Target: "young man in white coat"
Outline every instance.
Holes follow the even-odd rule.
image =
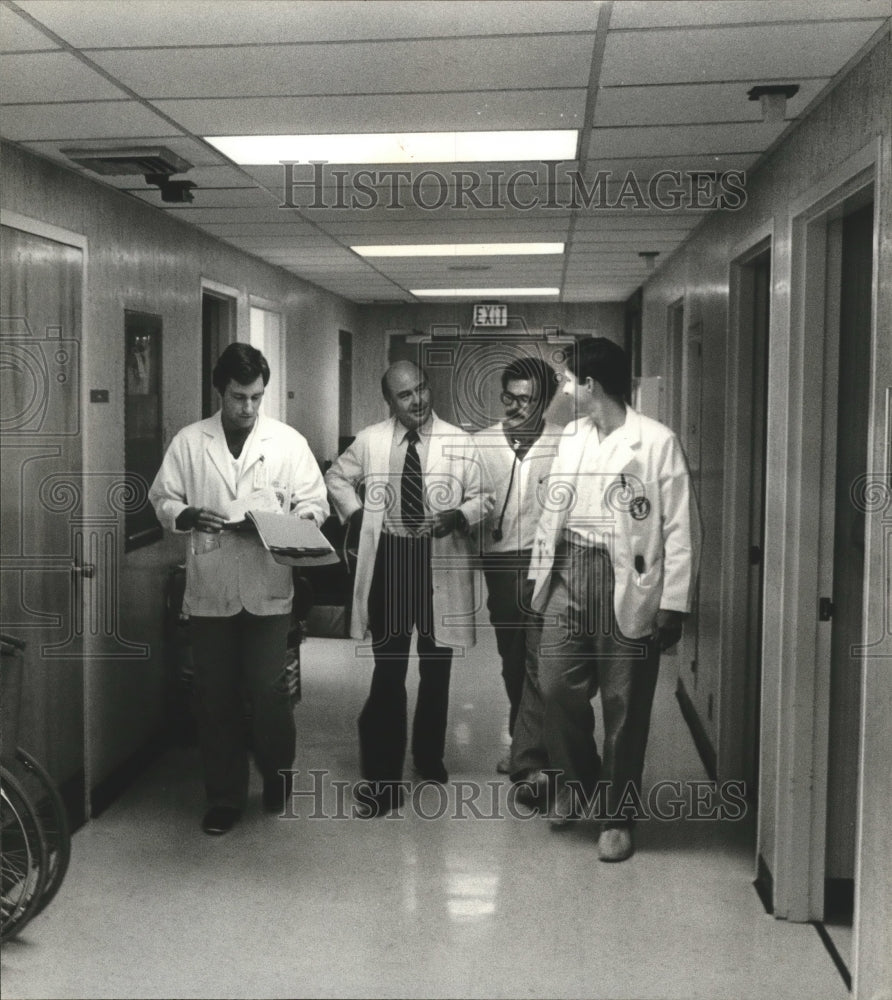
[[[526,750],[525,724],[521,720],[519,734],[515,732],[527,668],[527,636],[535,626],[522,602],[534,537],[541,510],[538,494],[541,482],[551,469],[563,427],[547,420],[545,415],[557,391],[557,373],[543,358],[524,356],[511,361],[501,372],[503,419],[475,434],[487,486],[493,493],[494,507],[480,529],[480,547],[488,595],[487,605],[502,666],[502,676],[509,703],[508,731],[512,739],[512,751],[496,764],[498,772],[524,777],[539,764],[538,756],[531,763]]]
[[[583,808],[580,796],[592,796],[603,824],[597,847],[601,861],[623,861],[632,854],[632,821],[638,801],[660,653],[679,641],[684,620],[691,609],[698,567],[701,527],[686,461],[674,432],[629,407],[630,371],[625,351],[604,337],[582,341],[567,363],[562,392],[574,397],[581,417],[566,427],[544,494],[544,511],[538,527],[531,564],[532,606],[545,615],[537,668],[544,701],[543,740],[549,765],[557,772],[557,790],[550,814],[553,826],[562,826]],[[599,689],[603,708],[602,760],[596,748],[591,700]]]
[[[271,372],[262,353],[246,343],[231,343],[222,353],[213,372],[213,383],[221,397],[221,409],[211,417],[183,428],[172,440],[149,495],[161,524],[169,531],[192,534],[187,553],[184,611],[190,615],[190,633],[195,671],[196,707],[207,802],[202,828],[211,836],[226,833],[239,818],[248,800],[249,762],[244,729],[244,692],[247,688],[252,704],[252,739],[255,759],[263,778],[263,806],[269,811],[281,812],[290,790],[289,777],[278,772],[290,770],[295,755],[295,730],[292,707],[285,683],[284,667],[293,593],[291,568],[275,562],[254,531],[230,529],[230,523],[243,521],[245,510],[258,509],[323,522],[329,511],[322,474],[304,438],[294,428],[258,413]]]
[[[427,374],[410,362],[398,362],[386,370],[381,387],[393,416],[362,430],[325,475],[331,503],[358,549],[350,635],[361,640],[370,632],[375,663],[370,692],[358,722],[362,774],[369,784],[359,815],[384,815],[403,801],[402,777],[407,739],[407,698],[405,684],[412,633],[417,630],[420,679],[412,733],[412,757],[421,778],[444,783],[449,779],[444,762],[452,647],[462,651],[474,645],[474,581],[470,561],[469,529],[486,515],[487,505],[479,461],[470,435],[433,414]]]

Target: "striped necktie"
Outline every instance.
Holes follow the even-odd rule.
[[[401,516],[403,524],[407,529],[415,530],[424,522],[423,483],[420,459],[417,449],[417,445],[419,438],[417,431],[413,430],[407,433],[406,440],[408,445],[401,480]]]

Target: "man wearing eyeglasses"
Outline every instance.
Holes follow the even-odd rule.
[[[509,702],[508,727],[514,749],[497,763],[497,772],[523,775],[538,768],[542,761],[524,762],[523,738],[515,742],[515,727],[525,681],[528,631],[532,625],[522,599],[530,561],[532,546],[541,509],[537,496],[540,480],[550,472],[562,428],[544,418],[557,390],[557,373],[540,357],[519,357],[506,366],[501,375],[504,419],[475,435],[489,491],[494,494],[494,508],[482,526],[481,547],[488,597],[488,609],[502,665],[502,676]]]

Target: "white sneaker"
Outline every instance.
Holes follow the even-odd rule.
[[[631,831],[628,827],[610,827],[601,832],[598,843],[598,852],[599,860],[606,862],[620,862],[629,858],[634,850]]]

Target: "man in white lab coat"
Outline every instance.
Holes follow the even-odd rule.
[[[558,773],[557,791],[550,815],[554,827],[562,826],[581,809],[579,794],[594,797],[603,822],[598,848],[601,861],[622,861],[632,854],[632,819],[638,800],[660,653],[677,643],[693,601],[702,532],[690,478],[680,443],[670,429],[629,407],[630,369],[624,350],[603,337],[582,341],[567,363],[562,391],[575,399],[581,418],[568,424],[542,495],[544,511],[537,530],[531,565],[532,606],[545,616],[537,667],[543,702],[543,739],[549,765]],[[601,761],[593,737],[594,721],[591,700],[600,689],[604,721]],[[597,797],[599,782],[607,798]]]
[[[493,493],[494,507],[481,527],[480,540],[490,620],[494,628],[502,667],[502,676],[509,703],[508,732],[513,739],[526,675],[528,634],[536,627],[522,601],[536,528],[541,511],[538,495],[541,482],[550,471],[563,427],[544,417],[557,389],[557,372],[541,357],[521,356],[508,363],[501,373],[504,419],[474,434],[487,486]],[[512,741],[512,751],[498,762],[497,771],[522,778],[541,763],[534,747],[532,761],[527,751],[524,724],[521,720],[519,737]]]
[[[196,706],[207,801],[202,827],[209,834],[224,834],[237,822],[248,800],[249,765],[244,722],[244,690],[250,695],[252,710],[252,740],[255,759],[264,780],[263,802],[268,811],[281,812],[290,790],[289,776],[278,773],[292,768],[295,750],[295,727],[284,671],[293,593],[291,567],[276,563],[255,532],[243,529],[246,510],[265,510],[323,522],[329,511],[322,474],[303,436],[289,426],[258,413],[271,372],[263,355],[249,344],[232,343],[223,351],[213,372],[213,382],[221,398],[221,408],[214,416],[183,428],[172,440],[149,494],[159,520],[166,530],[191,534],[187,555],[184,611],[190,615],[190,632],[195,670]]]
[[[350,633],[361,640],[370,632],[375,663],[370,693],[358,721],[362,775],[370,783],[359,816],[382,816],[402,802],[402,776],[407,738],[407,701],[405,684],[412,633],[417,630],[420,679],[412,732],[412,756],[420,777],[442,783],[448,780],[444,759],[452,649],[462,652],[474,644],[474,580],[470,562],[469,528],[485,516],[487,505],[479,461],[471,436],[433,414],[427,374],[410,362],[397,362],[386,371],[381,386],[393,416],[363,429],[325,475],[332,505],[343,523],[349,522],[348,538],[359,546]]]

